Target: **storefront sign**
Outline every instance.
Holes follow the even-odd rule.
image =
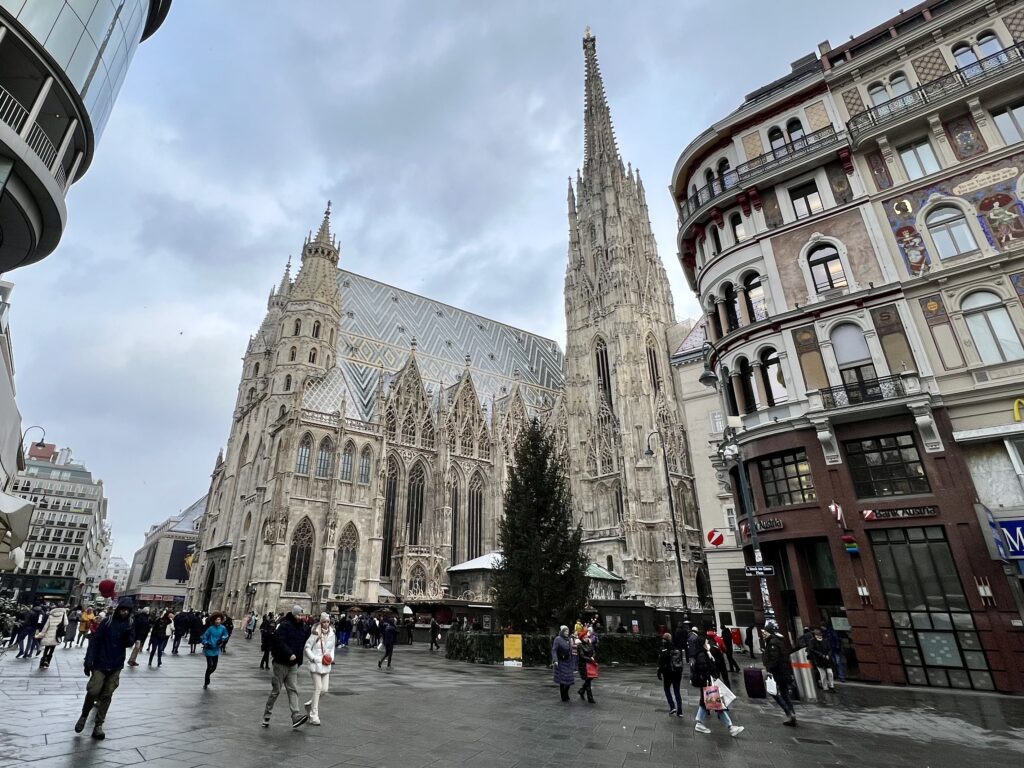
[[[862,514],[865,521],[869,522],[895,519],[908,518],[928,517],[938,515],[938,508],[934,506],[915,507],[877,510],[863,510]]]
[[[764,532],[780,530],[784,528],[784,523],[780,518],[775,517],[771,518],[759,518],[756,522],[758,533]],[[746,538],[750,538],[750,532],[749,525],[745,523],[741,526],[741,533]]]
[[[997,522],[1001,530],[1006,545],[1007,557],[1010,559],[1024,559],[1024,519],[1019,518],[1017,519],[998,519]]]

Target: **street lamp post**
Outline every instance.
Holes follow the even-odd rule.
[[[745,509],[755,563],[759,566],[763,565],[763,556],[760,546],[754,506],[744,463],[742,449],[737,440],[735,428],[727,425],[723,431],[723,439],[719,447],[719,454],[723,460],[732,459],[736,466],[742,504]],[[719,378],[711,367],[708,352],[716,352],[714,345],[709,341],[705,341],[702,350],[705,367],[699,378],[700,384],[718,390]],[[774,619],[775,615],[771,602],[766,576],[761,572],[758,576],[765,620]]]
[[[681,556],[673,493],[667,459],[667,450],[664,437],[658,430],[654,430],[647,436],[647,447],[644,455],[652,458],[654,454],[651,444],[651,438],[658,435],[661,442],[663,463],[668,494],[669,507],[675,546],[675,556],[682,597],[684,618],[688,618],[689,614],[688,603],[682,566]]]

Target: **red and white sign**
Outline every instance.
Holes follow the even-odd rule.
[[[725,539],[724,534],[717,529],[711,529],[706,536],[708,542],[711,546],[718,547],[724,543]]]

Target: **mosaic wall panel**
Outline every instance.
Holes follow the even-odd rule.
[[[893,182],[886,163],[880,151],[876,150],[867,154],[867,161],[877,188],[879,191],[893,187]]]
[[[746,159],[750,160],[764,153],[763,145],[759,132],[754,132],[743,136],[742,143]]]
[[[826,174],[832,191],[837,204],[844,204],[850,202],[853,198],[853,193],[849,178],[842,166],[840,162],[834,162],[826,166]]]
[[[965,114],[944,123],[945,131],[949,139],[949,143],[957,157],[961,161],[966,160],[987,152],[988,148],[971,114]]]
[[[865,111],[865,106],[859,91],[856,87],[854,87],[842,92],[842,97],[848,112],[851,117],[861,112]]]
[[[831,124],[829,117],[824,104],[821,100],[806,107],[805,111],[809,125],[809,132],[814,132],[824,128]]]
[[[956,175],[883,202],[887,217],[911,276],[919,274],[932,263],[932,259],[918,230],[916,220],[918,213],[933,195],[957,197],[969,203],[976,210],[979,224],[989,245],[1002,252],[1024,238],[1024,203],[1020,200],[1021,177],[1024,166],[1024,153],[1018,153],[986,166]]]
[[[950,73],[950,70],[942,54],[939,50],[933,50],[911,61],[920,82],[924,84]]]
[[[1018,9],[1006,14],[1003,18],[1003,20],[1016,43],[1024,42],[1024,9]]]

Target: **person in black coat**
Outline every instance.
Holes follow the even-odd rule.
[[[305,643],[309,634],[309,628],[302,622],[303,609],[297,604],[279,623],[272,639],[271,650],[273,675],[271,692],[267,700],[261,726],[269,727],[273,708],[282,686],[285,688],[291,715],[292,728],[298,728],[309,719],[308,711],[304,712],[300,706],[299,696],[296,683],[298,670],[303,661]]]
[[[134,667],[138,666],[137,658],[142,649],[146,639],[150,631],[151,623],[149,613],[151,609],[147,606],[133,616],[133,620],[135,639],[135,643],[130,657],[128,661],[128,665]]]
[[[205,628],[201,615],[197,610],[190,613],[188,621],[188,627],[190,650],[190,654],[195,654],[197,646],[201,643],[201,639]]]
[[[580,679],[584,681],[578,692],[581,700],[585,697],[590,704],[596,703],[592,691],[592,684],[597,674],[590,674],[597,669],[592,670],[588,663],[596,661],[595,650],[588,632],[584,629],[580,634],[579,644],[577,646],[577,669]]]
[[[260,669],[270,669],[270,655],[273,643],[273,638],[276,628],[272,613],[267,613],[263,618],[259,628],[261,641],[261,650],[263,653],[260,664]]]
[[[754,626],[749,626],[746,630],[745,637],[746,643],[745,643],[749,650],[750,656],[752,660],[756,660],[754,644],[754,634],[755,630]]]
[[[439,651],[441,647],[440,642],[440,637],[441,627],[436,618],[432,618],[430,625],[430,645],[429,650],[433,651],[435,648]]]
[[[705,688],[712,685],[725,661],[719,663],[715,655],[723,656],[711,638],[705,637],[702,647],[698,647],[697,651],[692,660],[691,677],[691,685],[700,690],[700,697],[695,726],[696,732],[707,734],[711,730],[703,723],[709,713],[705,699]],[[729,727],[730,736],[736,737],[743,731],[744,727],[733,724],[727,709],[717,710],[718,717]]]
[[[189,625],[189,614],[183,611],[175,615],[173,623],[173,636],[172,655],[177,655],[181,640],[188,631]]]
[[[92,737],[96,739],[105,739],[105,733],[102,727],[114,693],[119,684],[120,673],[124,666],[127,648],[132,647],[136,640],[131,613],[132,605],[130,600],[122,598],[117,607],[99,626],[88,646],[84,663],[84,672],[89,678],[81,715],[73,728],[77,734],[84,730],[89,714],[95,705],[96,712]]]
[[[725,653],[728,663],[730,672],[740,672],[741,670],[734,658],[734,639],[730,627],[725,627],[722,635],[725,645]]]
[[[384,650],[383,654],[378,662],[378,668],[381,669],[385,659],[387,662],[387,668],[391,670],[393,652],[398,636],[398,632],[393,619],[388,619],[383,622],[381,633],[384,646]]]
[[[672,635],[667,632],[663,634],[662,644],[659,654],[657,676],[663,682],[664,692],[670,708],[669,714],[683,717],[683,708],[680,689],[685,659],[683,650],[675,647]]]

